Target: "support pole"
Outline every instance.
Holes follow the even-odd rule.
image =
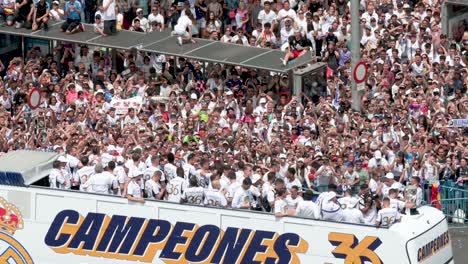
[[[360,40],[361,36],[360,31],[360,18],[359,11],[360,5],[359,0],[351,0],[351,49],[351,72],[353,72],[356,66],[360,59]],[[361,102],[360,93],[357,89],[357,85],[353,77],[351,81],[352,89],[352,109],[359,112],[361,111]]]

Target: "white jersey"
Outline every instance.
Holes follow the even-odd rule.
[[[77,180],[81,183],[80,186],[80,191],[87,191],[83,188],[83,184],[95,173],[94,166],[84,166],[78,170],[76,174],[78,177],[78,179],[74,179],[76,182]]]
[[[343,216],[342,215],[342,210],[340,205],[339,204],[332,201],[328,201],[324,200],[322,203],[321,208],[322,219],[324,220],[341,221],[342,221]]]
[[[236,192],[234,194],[232,202],[232,207],[235,208],[239,208],[242,206],[250,206],[253,200],[253,198],[252,194],[250,190],[246,190],[241,187],[242,188],[238,188]]]
[[[169,195],[168,196],[168,201],[180,203],[182,197],[182,193],[188,188],[188,182],[184,179],[180,177],[177,177],[173,179],[167,184],[166,189]]]
[[[305,217],[307,218],[320,219],[320,209],[317,204],[316,204],[312,201],[307,201],[303,200],[299,202],[298,202],[296,210],[296,216]]]
[[[362,212],[358,209],[349,207],[343,210],[342,209],[343,217],[343,222],[360,224],[365,222],[364,219]]]
[[[364,222],[364,223],[370,225],[374,225],[375,223],[375,219],[377,212],[374,202],[371,207],[365,215],[363,212]],[[359,209],[361,209],[365,208],[364,200],[360,199],[359,204]]]
[[[164,172],[167,180],[170,181],[175,178],[177,178],[177,172],[176,174],[177,168],[174,164],[168,163],[164,165]]]
[[[232,199],[237,190],[241,187],[241,185],[238,181],[232,183],[228,186],[227,190],[226,197]]]
[[[176,25],[175,25],[174,29],[177,34],[182,34],[190,27],[192,27],[192,20],[186,16],[181,16],[178,20]]]
[[[155,196],[159,194],[161,191],[161,185],[153,180],[154,179],[151,179],[145,182],[145,191],[149,199],[155,199]]]
[[[141,189],[140,184],[137,183],[133,180],[132,180],[128,183],[127,190],[127,195],[131,195],[132,197],[139,198],[143,198]]]
[[[212,190],[207,190],[205,193],[205,197],[204,204],[207,205],[217,207],[225,207],[227,206],[227,202],[226,198],[220,191],[215,189],[210,189]]]
[[[70,189],[71,187],[70,176],[68,172],[64,169],[53,169],[50,174],[49,177],[50,188],[66,189]]]
[[[204,189],[201,187],[188,187],[183,193],[182,195],[182,199],[186,201],[187,203],[191,204],[202,205],[204,201]]]
[[[404,202],[397,199],[392,199],[394,198],[390,199],[390,208],[394,208],[395,209],[399,212],[400,212],[405,208],[405,204]]]
[[[88,192],[91,192],[103,194],[111,194],[110,190],[112,189],[116,189],[118,188],[116,179],[115,179],[114,175],[106,171],[105,172],[99,173],[92,175],[84,185]]]
[[[387,227],[391,225],[400,219],[400,215],[396,209],[392,208],[383,208],[377,213],[376,222],[379,222],[381,227]]]
[[[286,214],[288,210],[288,206],[287,202],[283,199],[277,199],[274,204],[274,213],[281,213]]]
[[[302,201],[303,201],[303,199],[302,197],[298,195],[296,198],[292,198],[291,195],[288,195],[285,199],[286,203],[288,204],[288,208],[292,209],[296,209],[299,202]]]

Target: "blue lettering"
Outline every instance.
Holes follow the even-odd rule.
[[[247,229],[240,229],[240,235],[238,228],[234,228],[228,227],[225,232],[213,258],[210,263],[236,263],[252,231],[253,230]]]
[[[129,254],[132,247],[145,220],[144,218],[132,217],[129,218],[125,216],[114,215],[111,219],[109,224],[96,250],[99,252],[103,252],[116,253],[120,246],[118,253],[123,254]]]
[[[286,233],[279,236],[274,245],[274,249],[279,259],[273,261],[273,259],[269,258],[266,261],[266,263],[289,264],[290,263],[292,256],[288,246],[298,246],[300,242],[300,237],[296,234],[290,233]]]
[[[194,229],[195,225],[195,224],[191,223],[181,222],[177,222],[174,227],[173,231],[170,236],[165,246],[160,255],[161,260],[162,259],[166,259],[179,260],[182,254],[178,252],[174,252],[175,248],[178,244],[184,244],[187,242],[187,238],[182,235],[184,231],[189,230],[189,231]]]
[[[78,212],[71,210],[64,210],[57,214],[48,231],[45,238],[45,244],[51,247],[60,247],[66,245],[69,240],[71,236],[70,234],[60,234],[62,226],[66,223],[71,224],[77,224],[80,218],[80,216]]]
[[[168,221],[151,219],[148,224],[141,237],[140,241],[132,255],[144,256],[148,247],[150,243],[157,243],[163,241],[166,237],[171,229],[171,225]],[[156,234],[154,234],[157,228],[159,228]]]
[[[96,213],[88,213],[88,214],[83,222],[80,226],[78,230],[70,243],[69,248],[78,249],[82,242],[84,243],[83,248],[85,250],[93,250],[97,238],[101,229],[102,225],[105,215]]]
[[[271,239],[273,238],[275,234],[274,232],[264,231],[259,230],[255,232],[254,236],[242,260],[241,264],[247,264],[251,263],[254,264],[258,264],[262,263],[258,261],[254,261],[255,257],[257,253],[262,253],[266,252],[268,246],[262,245],[263,240],[266,239]]]
[[[206,225],[199,228],[194,235],[186,252],[185,255],[186,260],[190,262],[202,262],[206,261],[209,257],[220,235],[220,231],[218,227],[213,225]]]

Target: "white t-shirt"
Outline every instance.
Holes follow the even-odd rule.
[[[399,212],[401,211],[405,208],[405,204],[404,202],[397,199],[395,199],[391,198],[390,201],[390,208],[394,208],[395,209]]]
[[[177,34],[184,34],[187,30],[187,28],[191,27],[193,24],[189,17],[187,16],[181,16],[178,20],[176,25],[175,25],[174,29]]]
[[[204,201],[203,199],[204,197],[204,189],[201,187],[189,187],[184,191],[181,198],[187,201],[187,203],[192,204],[202,205]]]
[[[299,202],[303,201],[303,199],[302,197],[298,195],[297,197],[293,199],[289,194],[285,199],[286,202],[288,206],[288,208],[292,209],[296,209]]]
[[[286,214],[288,210],[288,206],[287,202],[283,199],[277,199],[274,204],[274,213],[281,213]]]
[[[332,201],[328,201],[324,200],[321,207],[322,219],[324,220],[341,221],[343,217],[342,212],[342,210],[339,204]]]
[[[154,199],[156,195],[160,194],[161,188],[160,184],[156,182],[152,179],[151,179],[145,182],[145,191],[149,199]]]
[[[251,193],[250,190],[245,190],[245,189],[241,187],[242,188],[238,188],[234,195],[232,203],[232,207],[235,208],[239,208],[242,206],[250,205],[253,198]]]
[[[296,216],[311,218],[316,219],[320,219],[320,210],[317,204],[316,204],[312,201],[305,201],[303,200],[298,202],[296,210]]]
[[[387,227],[391,225],[397,221],[400,217],[400,215],[396,209],[394,208],[383,208],[377,213],[376,222],[379,222],[381,227]]]
[[[184,179],[180,177],[175,177],[174,179],[170,180],[171,181],[167,184],[166,189],[169,195],[168,196],[168,201],[180,203],[184,190],[186,190],[188,186],[188,182]]]
[[[164,172],[167,180],[170,181],[175,178],[177,178],[177,172],[176,174],[177,168],[174,164],[168,163],[164,165]]]
[[[158,23],[163,24],[164,24],[164,17],[159,13],[155,15],[152,12],[150,15],[149,13],[148,19],[150,26],[154,20],[155,21]]]
[[[210,189],[205,192],[205,197],[204,204],[206,205],[218,207],[226,207],[227,205],[227,201],[225,197],[219,191],[219,190],[214,189]]]
[[[106,11],[102,13],[102,16],[103,20],[114,20],[116,19],[115,8],[115,0],[103,0],[102,5],[105,6],[110,2],[111,2]]]
[[[95,174],[91,176],[85,184],[85,186],[88,186],[87,190],[90,192],[98,193],[103,194],[110,194],[110,189],[117,189],[117,182],[114,176],[110,173],[106,171],[104,172]]]
[[[270,11],[269,13],[266,13],[265,10],[261,10],[258,15],[258,20],[261,21],[262,25],[266,24],[264,23],[268,23],[272,24],[277,18],[277,17],[276,13],[271,10]]]
[[[354,223],[358,223],[356,224],[363,223],[364,223],[364,218],[362,213],[359,209],[355,208],[351,208],[349,207],[343,210],[343,222]]]
[[[129,182],[127,188],[127,194],[132,196],[136,198],[142,198],[142,194],[140,185],[133,180]]]

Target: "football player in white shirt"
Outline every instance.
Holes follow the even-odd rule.
[[[160,200],[164,197],[165,193],[166,190],[161,186],[160,182],[162,174],[162,171],[158,170],[155,170],[151,177],[148,181],[145,182],[145,192],[147,196],[147,198],[151,199]]]
[[[205,193],[205,197],[204,204],[210,206],[219,207],[223,207],[224,209],[227,205],[227,201],[225,195],[221,192],[220,191],[221,186],[219,181],[215,180],[216,181],[212,181],[211,186],[212,184],[212,189],[206,191]]]
[[[126,197],[127,197],[129,201],[139,202],[144,203],[145,201],[143,198],[142,194],[141,185],[140,183],[143,175],[143,172],[138,169],[134,169],[132,172],[131,176],[132,178],[131,179],[128,183],[126,189]]]
[[[390,172],[385,175],[385,181],[382,188],[382,193],[383,197],[388,197],[390,188],[391,189],[395,189],[400,190],[401,186],[402,185],[398,182],[394,180],[394,174]]]
[[[175,157],[173,153],[168,153],[167,156],[167,162],[164,166],[164,172],[167,181],[171,181],[172,179],[177,178],[177,167],[174,165]]]
[[[235,193],[241,186],[241,184],[237,181],[237,177],[235,172],[231,170],[228,174],[228,177],[230,181],[230,183],[227,189],[227,191],[225,195],[229,203],[231,204]]]
[[[391,226],[394,222],[399,222],[401,217],[399,213],[395,208],[391,208],[390,205],[390,199],[387,197],[383,199],[383,204],[382,202],[383,207],[377,214],[377,219],[376,217],[375,225],[379,227],[387,227]]]
[[[184,175],[185,179],[189,179],[191,175],[193,176],[197,176],[197,171],[194,165],[195,163],[195,154],[192,153],[187,156],[187,162],[182,166],[184,170]]]
[[[375,223],[375,219],[377,211],[376,208],[376,203],[373,199],[368,185],[366,184],[362,184],[360,188],[359,195],[359,208],[363,214],[364,218],[364,223],[370,225],[374,225]]]
[[[89,160],[88,157],[85,156],[81,158],[81,162],[83,166],[78,170],[76,174],[78,177],[78,179],[74,179],[74,182],[78,182],[81,183],[80,186],[79,190],[82,191],[86,191],[83,187],[83,183],[84,183],[95,173],[94,168],[93,166],[89,166],[88,164]]]
[[[352,197],[352,191],[348,189],[345,193],[345,197],[339,199],[339,201],[343,209],[343,222],[354,223],[364,223],[364,218],[362,212],[358,209],[355,207],[357,206],[359,202],[357,198]]]
[[[309,218],[316,219],[320,219],[320,209],[317,204],[316,204],[312,201],[313,195],[312,191],[306,191],[303,196],[303,200],[298,203],[296,208],[295,213],[296,216]]]
[[[337,196],[335,192],[329,192],[327,196],[323,198],[323,200],[321,206],[321,210],[322,218],[323,220],[342,221],[343,217],[342,213],[342,209],[338,202],[337,201]]]
[[[193,175],[189,180],[189,187],[183,192],[182,197],[182,201],[186,203],[191,204],[202,205],[204,201],[204,189],[201,187],[199,187],[197,178]]]
[[[291,209],[296,209],[299,202],[304,200],[303,199],[302,196],[299,195],[299,187],[295,185],[293,186],[292,186],[290,190],[290,194],[287,195],[285,199],[286,203],[288,204],[288,208]]]
[[[286,190],[284,189],[282,189],[277,191],[277,197],[274,204],[274,215],[278,217],[282,217],[290,215],[290,213],[288,209],[288,205],[286,201],[285,202],[286,194]]]
[[[116,179],[113,174],[108,171],[115,169],[115,165],[112,161],[108,163],[112,166],[108,166],[106,171],[103,170],[103,166],[99,163],[95,165],[95,172],[84,184],[83,188],[90,192],[104,194],[110,194],[112,189],[112,193],[116,194],[118,190],[118,187]]]
[[[176,177],[170,180],[166,187],[166,190],[168,194],[168,201],[179,203],[181,202],[182,195],[184,191],[188,188],[188,184],[187,180],[184,179],[184,173],[183,169],[179,167],[180,168],[176,168]]]
[[[253,201],[253,196],[250,190],[250,188],[252,184],[252,182],[250,178],[245,178],[242,183],[242,184],[241,188],[238,188],[233,197],[232,203],[232,207],[235,208],[246,209],[250,209],[252,205]]]
[[[60,187],[65,185],[65,172],[64,168],[66,164],[67,161],[65,157],[61,156],[57,159],[57,160],[53,162],[53,168],[49,174],[49,178],[50,188],[58,189],[56,188],[64,189]]]
[[[399,193],[398,189],[391,189],[389,190],[389,194],[388,196],[390,200],[390,208],[394,208],[395,209],[399,212],[402,212],[406,207],[406,203],[398,199],[398,195]]]
[[[117,165],[113,172],[113,173],[116,177],[117,181],[119,185],[119,190],[118,194],[121,195],[123,190],[125,189],[125,184],[127,180],[127,173],[129,172],[128,168],[124,166],[124,162],[125,162],[124,158],[122,156],[118,156],[116,160],[117,161]]]
[[[285,180],[285,185],[287,190],[290,191],[293,186],[301,186],[301,182],[297,179],[295,175],[297,170],[291,167],[287,170],[285,177],[284,182]]]

